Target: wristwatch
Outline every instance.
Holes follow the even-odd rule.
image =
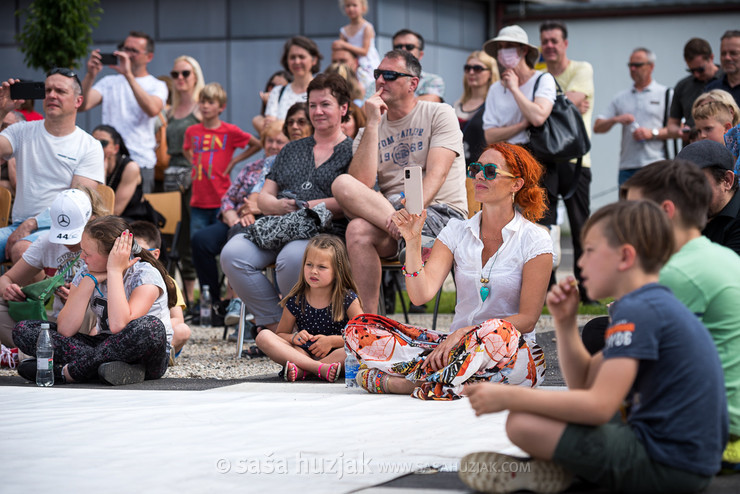
[[[659,129],[655,128],[653,128],[651,132],[652,133],[652,137],[653,139],[657,139],[659,135]]]

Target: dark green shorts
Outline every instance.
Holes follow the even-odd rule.
[[[712,478],[666,466],[651,459],[642,443],[638,439],[629,425],[613,421],[598,427],[568,424],[554,452],[552,460],[583,479],[615,492],[664,492],[671,493],[696,492],[701,490],[709,484]]]

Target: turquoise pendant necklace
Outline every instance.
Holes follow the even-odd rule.
[[[503,241],[497,250],[494,255],[491,267],[489,269],[488,277],[484,277],[483,273],[481,273],[480,281],[482,285],[480,289],[480,294],[482,302],[485,302],[490,293],[490,289],[487,285],[489,284],[490,280],[490,276],[498,256],[503,246]]]

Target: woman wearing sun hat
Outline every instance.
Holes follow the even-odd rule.
[[[533,94],[535,83],[543,72],[534,70],[534,66],[539,57],[539,51],[537,47],[529,43],[527,33],[519,26],[513,25],[502,28],[497,36],[484,44],[483,50],[498,61],[501,78],[490,87],[486,100],[483,121],[486,139],[489,144],[502,141],[514,144],[526,145],[529,140],[527,129],[530,125],[541,126],[550,115],[556,94],[554,77],[546,73],[540,78],[536,94]]]

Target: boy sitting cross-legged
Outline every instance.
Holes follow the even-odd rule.
[[[670,221],[659,207],[648,201],[627,201],[609,205],[596,212],[583,227],[584,252],[579,261],[589,299],[615,298],[604,350],[591,356],[580,339],[576,319],[579,296],[572,276],[552,288],[546,299],[556,327],[558,352],[568,391],[550,391],[481,384],[468,387],[466,393],[477,414],[510,410],[506,426],[508,437],[535,460],[524,460],[495,453],[475,453],[463,458],[459,473],[464,482],[475,489],[488,492],[512,492],[523,488],[537,492],[556,492],[568,488],[572,474],[614,492],[696,492],[707,486],[719,468],[728,433],[728,418],[721,364],[709,333],[699,320],[657,281],[659,271],[673,253],[674,239]],[[512,463],[501,469],[503,462],[521,462],[518,468]]]

